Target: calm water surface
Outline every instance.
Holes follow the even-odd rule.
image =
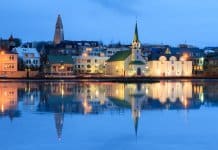
[[[55,150],[71,149],[80,150],[121,150],[144,149],[184,150],[182,149],[194,150],[217,149],[218,129],[218,81],[214,80],[198,81],[193,82],[187,81],[167,81],[155,83],[140,84],[77,82],[0,82],[0,146],[2,150],[46,150],[50,149]]]

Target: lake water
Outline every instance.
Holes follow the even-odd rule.
[[[35,81],[25,82],[5,81],[0,83],[0,146],[1,150],[46,150],[50,149],[55,150],[73,149],[78,150],[120,150],[145,149],[154,150],[158,149],[165,150],[194,150],[217,149],[218,129],[218,80],[197,81],[163,81],[155,83],[129,84],[120,83],[88,82],[71,82],[67,81],[53,82]]]

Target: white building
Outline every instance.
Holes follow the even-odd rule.
[[[81,56],[74,56],[72,57],[74,66],[74,71],[75,73],[86,74],[103,74],[105,73],[105,69],[106,61],[110,58],[108,57],[92,56],[83,55]]]
[[[192,76],[192,61],[187,60],[187,56],[176,57],[175,55],[172,55],[170,49],[168,48],[165,53],[165,54],[158,57],[149,61],[148,60],[149,76],[166,77],[187,76]]]
[[[14,52],[18,54],[18,57],[22,62],[24,66],[25,67],[32,68],[30,67],[35,68],[39,68],[40,66],[40,55],[36,48],[30,48],[16,47],[18,48],[14,48],[13,51]]]

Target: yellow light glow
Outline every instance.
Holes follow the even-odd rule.
[[[6,53],[3,51],[1,51],[0,54],[3,55]]]
[[[183,104],[186,109],[188,105],[188,100],[186,99],[184,99]]]
[[[1,108],[1,112],[4,112],[4,105],[2,103]]]
[[[187,53],[184,53],[182,57],[183,57],[184,60],[188,60],[189,56]]]
[[[65,68],[64,65],[61,65],[60,69],[63,70]]]
[[[65,94],[63,85],[61,85],[61,92],[62,98],[64,95]]]
[[[84,111],[85,114],[90,113],[92,110],[92,106],[89,105],[86,99],[83,103]]]
[[[87,53],[83,53],[82,56],[84,57],[88,57],[88,54]]]

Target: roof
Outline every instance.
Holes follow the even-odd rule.
[[[131,60],[130,65],[145,65],[145,63],[141,61],[132,61]]]
[[[54,64],[58,64],[62,63],[67,64],[73,64],[72,57],[73,56],[67,55],[58,55],[60,56],[56,55],[48,55],[48,59],[49,63]]]
[[[14,52],[7,50],[0,49],[0,54],[16,54],[18,53]]]
[[[135,29],[133,42],[139,42],[138,29],[137,23],[136,21]]]
[[[17,54],[21,57],[24,57],[25,54],[34,54],[34,57],[38,57],[39,59],[40,55],[36,48],[27,48],[17,47],[19,48],[14,48],[13,51],[17,53],[19,53]]]
[[[119,61],[123,61],[124,60],[131,54],[131,50],[127,50],[125,51],[119,51],[112,56],[107,62]]]

